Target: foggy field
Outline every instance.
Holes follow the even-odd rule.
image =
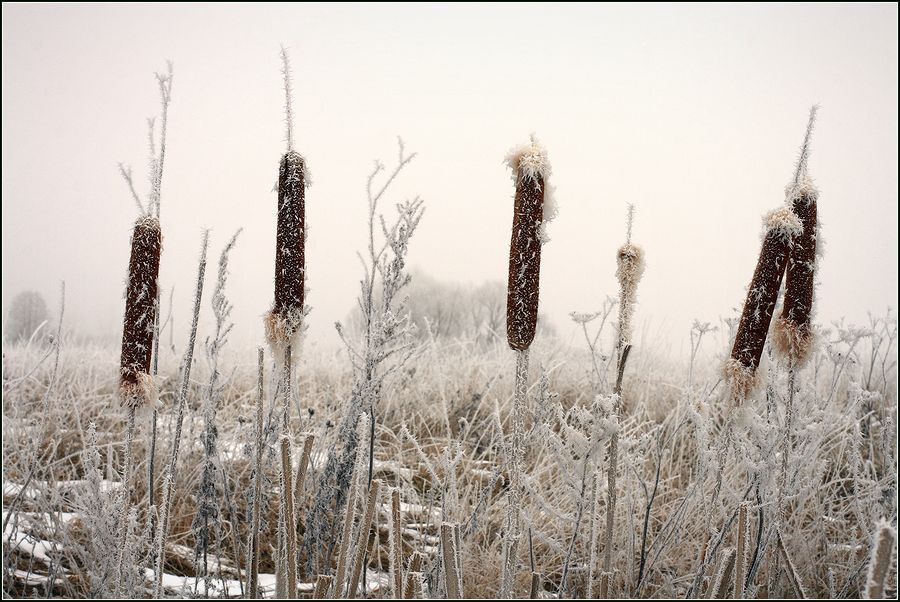
[[[897,5],[310,4],[306,5],[2,4],[2,587],[4,598],[246,599],[666,599],[897,598],[898,488]]]

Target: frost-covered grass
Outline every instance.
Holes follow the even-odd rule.
[[[738,544],[738,512],[746,501],[745,596],[794,597],[798,584],[808,596],[860,597],[866,588],[872,557],[888,558],[884,594],[896,595],[896,554],[872,553],[873,536],[884,522],[896,528],[896,322],[891,316],[861,328],[834,327],[820,337],[820,346],[796,377],[795,410],[785,491],[779,492],[784,411],[788,380],[787,368],[768,358],[760,369],[767,384],[740,408],[732,408],[720,374],[729,341],[727,328],[703,339],[691,365],[658,357],[637,332],[624,380],[623,405],[618,421],[610,419],[613,362],[579,344],[538,338],[532,347],[524,442],[522,516],[525,533],[516,571],[515,596],[527,597],[536,571],[541,597],[578,596],[599,590],[605,546],[607,448],[611,435],[618,432],[619,468],[609,583],[611,597],[704,597]],[[426,597],[445,596],[440,526],[459,524],[459,565],[465,596],[496,596],[503,568],[501,541],[508,521],[507,456],[515,358],[504,344],[432,341],[417,349],[411,361],[385,381],[375,412],[374,477],[383,483],[366,562],[369,597],[391,597],[390,488],[399,487],[403,562],[421,552]],[[41,345],[3,347],[3,490],[4,512],[3,579],[4,595],[107,596],[114,585],[118,538],[110,529],[123,468],[127,415],[116,398],[118,349],[63,340],[55,383],[44,413],[42,401],[54,368]],[[255,434],[256,350],[225,349],[218,360],[222,398],[216,417],[218,437],[215,477],[219,507],[207,552],[208,586],[199,578],[193,526],[205,463],[203,407],[210,366],[199,356],[191,375],[163,583],[167,596],[201,594],[239,596],[246,582],[249,505]],[[331,565],[308,567],[304,523],[355,381],[347,355],[307,346],[297,361],[291,411],[294,463],[298,462],[304,432],[316,434],[307,479],[297,501],[300,596],[310,596],[318,573],[334,573],[335,544]],[[134,482],[130,506],[138,510],[126,558],[134,558],[130,584],[135,595],[152,592],[153,552],[147,522],[147,459],[149,414],[138,413],[134,451]],[[280,458],[276,453],[280,425],[267,423],[260,576],[263,595],[274,592]],[[178,355],[164,348],[160,356],[157,467],[166,461],[174,429],[173,397],[180,384]],[[266,367],[265,420],[279,419],[274,387],[277,376],[269,357]],[[786,509],[778,528],[787,556],[781,550],[773,524],[780,494]],[[734,575],[717,586],[733,597]],[[365,516],[366,494],[360,493],[356,516]],[[611,349],[612,333],[606,332],[599,343]],[[96,432],[95,452],[91,450],[91,422]]]

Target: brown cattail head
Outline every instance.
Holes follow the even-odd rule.
[[[153,338],[153,330],[161,249],[161,230],[159,220],[151,215],[143,215],[136,221],[131,241],[131,251],[127,286],[121,357],[119,395],[124,407],[135,408],[143,404],[154,405],[157,399],[156,389],[150,375]]]
[[[507,310],[507,337],[509,346],[515,350],[528,350],[535,334],[538,310],[541,245],[548,241],[545,224],[555,217],[556,210],[552,195],[552,187],[548,184],[551,168],[544,147],[532,136],[530,143],[517,148],[510,152],[506,160],[511,169],[515,185],[514,212],[509,260]]]
[[[794,365],[802,365],[808,357],[814,341],[814,332],[811,324],[817,251],[817,205],[818,191],[810,179],[804,176],[799,185],[791,185],[788,199],[794,213],[802,224],[802,231],[794,240],[789,255],[786,268],[784,301],[781,313],[775,323],[773,331],[773,345],[775,350]]]
[[[266,317],[266,333],[269,343],[276,348],[284,347],[299,333],[303,315],[305,291],[305,241],[306,235],[305,212],[305,190],[307,179],[305,160],[300,154],[290,150],[281,158],[278,185],[278,214],[275,271],[275,295],[273,307]]]
[[[787,258],[792,242],[802,231],[802,222],[788,207],[771,211],[764,220],[765,232],[757,265],[747,295],[730,358],[725,367],[725,376],[731,384],[732,392],[737,402],[745,399],[757,385],[756,370],[759,365],[787,262]]]

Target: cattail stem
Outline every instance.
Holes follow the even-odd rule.
[[[896,531],[887,521],[881,521],[877,525],[869,562],[868,575],[865,590],[865,597],[869,599],[884,599],[885,587],[896,543]]]
[[[739,508],[735,566],[734,571],[734,598],[739,599],[744,599],[744,583],[745,585],[747,555],[748,545],[747,538],[749,531],[748,516],[749,502],[742,502]]]
[[[293,496],[291,450],[290,441],[287,436],[282,436],[281,442],[282,484],[284,532],[284,538],[286,593],[287,598],[295,598],[297,591],[296,523],[294,517],[294,500]]]
[[[132,468],[133,443],[135,434],[135,408],[130,406],[129,410],[125,444],[124,467],[122,482],[121,500],[119,511],[119,536],[117,581],[115,590],[121,597],[128,597],[129,593],[123,589],[126,569],[125,565],[129,522],[127,518],[130,510],[131,494],[130,487]]]
[[[253,491],[253,499],[250,540],[248,547],[250,555],[250,582],[248,588],[248,597],[252,599],[258,598],[258,576],[260,555],[259,546],[259,536],[261,512],[262,478],[263,434],[264,386],[264,353],[262,348],[258,348],[258,368],[257,391],[256,426]]]
[[[335,576],[319,574],[317,577],[313,594],[312,599],[316,599],[320,600],[325,599],[331,586],[334,582]]]
[[[163,496],[156,541],[157,553],[155,569],[155,575],[154,598],[160,598],[163,594],[162,576],[165,565],[165,546],[172,500],[174,496],[178,455],[191,370],[204,281],[209,230],[205,230],[203,235],[196,287],[195,298],[189,342],[184,356],[182,380],[177,400],[177,412],[172,450],[164,481]]]
[[[527,393],[527,382],[529,350],[516,350],[516,363],[515,386],[513,402],[513,413],[512,444],[510,450],[510,488],[509,493],[510,515],[510,527],[505,538],[506,554],[499,597],[508,599],[512,594],[517,566],[518,548],[522,532],[521,525],[522,486],[521,465],[524,449],[524,418]]]
[[[380,480],[376,479],[370,483],[366,512],[363,521],[360,525],[356,551],[349,585],[348,598],[355,598],[357,589],[362,571],[363,563],[368,545],[370,531],[375,512],[379,490],[381,484]],[[364,582],[363,587],[363,597],[365,597],[366,585]]]
[[[459,562],[458,551],[454,535],[454,526],[448,523],[441,524],[441,534],[442,556],[447,597],[451,599],[458,599],[462,598],[462,586],[461,576],[458,570]]]
[[[709,590],[709,599],[722,599],[726,597],[732,580],[732,574],[734,570],[736,561],[736,553],[733,548],[729,548],[726,552],[714,581]]]
[[[403,574],[402,541],[402,527],[400,507],[400,489],[396,487],[391,489],[391,498],[392,502],[390,528],[390,565],[393,583],[393,597],[400,600],[403,596]]]
[[[776,513],[775,520],[777,528],[782,528],[786,519],[785,510],[785,500],[788,481],[789,455],[793,448],[793,429],[795,385],[795,370],[792,364],[788,369],[788,392],[785,409],[784,431],[782,435],[782,449],[778,491],[776,503]]]
[[[419,575],[424,561],[424,556],[419,552],[416,551],[412,553],[407,570],[405,584],[403,590],[403,597],[406,599],[410,599],[415,597],[414,575]]]

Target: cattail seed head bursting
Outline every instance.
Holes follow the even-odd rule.
[[[131,251],[128,276],[120,368],[119,396],[123,407],[134,408],[143,405],[155,405],[157,401],[157,390],[150,375],[153,343],[153,329],[161,250],[161,227],[158,219],[150,215],[143,215],[135,223],[131,241]]]
[[[617,251],[617,265],[616,276],[620,285],[620,309],[619,344],[623,347],[630,344],[633,331],[633,317],[636,300],[637,287],[645,268],[643,248],[633,243],[627,242]]]
[[[275,294],[273,307],[266,317],[266,334],[269,344],[276,348],[282,348],[291,342],[299,332],[303,316],[305,292],[305,243],[306,235],[305,212],[305,189],[308,182],[304,157],[294,151],[290,151],[283,155],[280,163],[278,185],[278,216],[276,242],[275,281]]]
[[[809,176],[804,176],[798,185],[790,185],[788,192],[788,201],[802,225],[802,230],[793,241],[786,266],[784,299],[781,313],[775,323],[773,331],[773,348],[783,357],[791,361],[795,365],[802,365],[809,356],[815,338],[811,323],[816,271],[818,227],[817,220],[817,207],[818,191]]]
[[[785,207],[771,212],[764,217],[765,232],[757,265],[747,295],[730,358],[725,367],[725,376],[731,385],[733,394],[737,400],[744,400],[757,385],[756,369],[759,365],[787,262],[788,255],[793,241],[803,230],[802,222],[789,208]]]
[[[545,149],[532,135],[530,143],[514,149],[508,154],[506,161],[512,171],[512,177],[515,185],[514,212],[509,260],[507,310],[507,337],[509,346],[513,349],[522,351],[528,349],[535,335],[538,309],[541,246],[548,241],[545,225],[556,216],[557,211],[551,186],[548,181],[552,170]]]

